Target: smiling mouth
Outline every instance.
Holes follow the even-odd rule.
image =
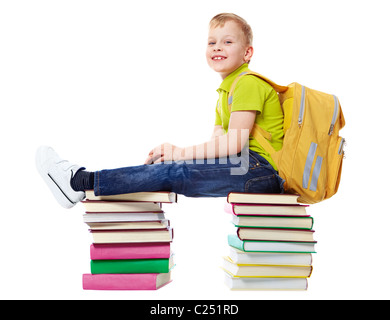
[[[225,60],[227,58],[223,56],[215,56],[211,58],[213,59],[211,60],[217,61],[221,60]]]

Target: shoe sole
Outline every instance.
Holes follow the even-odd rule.
[[[37,150],[36,156],[36,166],[39,173],[51,191],[58,203],[63,207],[68,209],[73,207],[77,202],[72,201],[55,180],[48,172],[47,168],[44,164],[43,158],[44,154],[47,149],[42,147]]]

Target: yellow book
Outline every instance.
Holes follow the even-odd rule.
[[[305,266],[289,265],[271,265],[249,264],[239,264],[235,263],[228,257],[223,257],[222,269],[229,274],[234,277],[269,277],[276,278],[280,277],[287,278],[306,278],[310,277],[312,270],[312,265]]]

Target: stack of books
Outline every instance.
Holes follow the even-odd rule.
[[[174,265],[172,256],[171,243],[173,239],[173,230],[170,225],[170,221],[165,218],[165,213],[162,209],[162,203],[172,203],[177,201],[177,194],[169,192],[145,192],[107,196],[95,196],[92,190],[88,190],[84,202],[85,212],[83,219],[88,226],[93,240],[90,249],[90,263],[91,273],[83,275],[83,289],[88,290],[155,290],[171,282],[171,270]]]
[[[306,211],[307,205],[298,204],[298,195],[286,194],[267,194],[229,193],[224,211],[232,214],[232,220],[235,230],[235,234],[228,234],[228,243],[230,247],[229,255],[224,257],[222,267],[225,272],[225,283],[230,289],[243,290],[307,290],[307,280],[312,272],[312,253],[315,253],[315,245],[313,225],[313,218]]]

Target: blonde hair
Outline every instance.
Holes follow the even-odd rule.
[[[220,13],[212,18],[210,21],[209,26],[210,28],[223,27],[226,22],[229,21],[233,21],[237,23],[241,29],[244,35],[245,42],[247,46],[252,46],[253,38],[253,33],[251,28],[249,24],[244,19],[237,15],[232,13]]]

